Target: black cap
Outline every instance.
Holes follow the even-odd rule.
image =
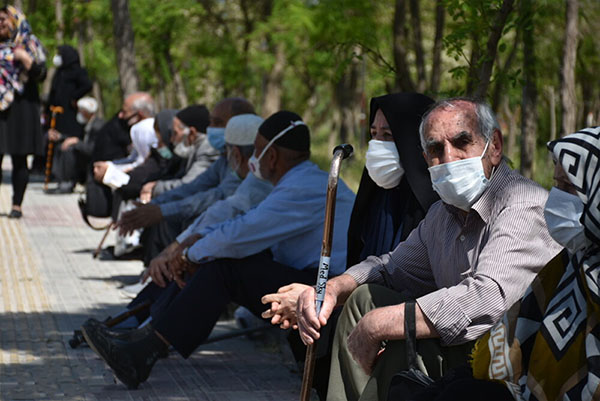
[[[267,118],[260,126],[258,130],[259,134],[270,141],[285,129],[290,129],[275,141],[275,144],[284,148],[303,152],[310,150],[310,129],[302,121],[301,117],[297,114],[289,111],[279,111]]]
[[[210,114],[207,108],[203,105],[192,105],[183,109],[176,114],[176,117],[184,124],[189,127],[193,127],[200,132],[205,133],[209,123]]]

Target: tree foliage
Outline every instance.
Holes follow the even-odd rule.
[[[427,2],[410,0],[129,0],[129,8],[135,39],[135,57],[140,89],[152,91],[162,107],[180,107],[187,103],[201,102],[210,106],[224,96],[245,96],[254,103],[260,113],[273,107],[291,109],[303,115],[317,132],[314,154],[328,160],[330,146],[341,139],[358,144],[365,139],[368,103],[370,97],[396,90],[421,90],[436,98],[453,95],[476,94],[487,99],[499,114],[505,137],[514,144],[509,157],[518,162],[524,78],[524,32],[534,38],[535,87],[540,95],[535,106],[537,127],[533,136],[539,148],[550,138],[550,102],[547,93],[559,91],[565,27],[565,2],[553,0],[530,1],[533,11],[524,17],[519,11],[524,0],[440,0]],[[66,42],[79,49],[88,71],[97,84],[107,115],[115,112],[120,108],[122,93],[116,55],[111,0],[23,0],[23,5],[34,30],[52,55],[56,49],[59,30]],[[600,52],[597,38],[600,4],[595,0],[579,0],[579,41],[575,70],[577,127],[596,122],[600,112],[599,81]],[[58,26],[55,5],[61,4],[64,24]],[[538,176],[546,185],[550,182],[548,176]],[[557,119],[563,114],[557,105]]]

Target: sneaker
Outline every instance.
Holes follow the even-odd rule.
[[[16,219],[20,219],[22,216],[22,211],[17,210],[13,209],[12,209],[8,215],[8,218]]]
[[[120,294],[123,298],[134,299],[145,287],[149,282],[144,283],[138,282],[138,283],[122,287],[120,290]]]

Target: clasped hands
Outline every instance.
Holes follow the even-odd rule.
[[[174,242],[166,248],[156,257],[152,260],[142,279],[143,284],[150,276],[155,284],[163,288],[166,286],[168,281],[175,281],[177,285],[182,289],[185,285],[184,275],[187,273],[190,275],[194,274],[199,265],[183,258],[183,250],[192,245],[202,237],[198,234],[194,234],[186,238],[182,243]]]

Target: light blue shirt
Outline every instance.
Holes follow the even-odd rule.
[[[221,156],[204,172],[191,182],[180,186],[172,190],[166,192],[153,199],[151,203],[159,205],[162,214],[165,219],[183,221],[191,221],[197,217],[216,201],[223,199],[233,194],[241,182],[240,178],[234,175],[228,166],[226,156]]]
[[[252,173],[248,173],[246,177],[238,187],[234,194],[222,200],[216,202],[212,205],[202,214],[184,231],[177,237],[177,241],[181,243],[189,236],[193,234],[199,234],[206,235],[205,228],[211,225],[223,222],[246,212],[260,203],[269,195],[273,188],[270,182],[256,178]]]
[[[299,270],[318,267],[323,235],[328,174],[309,161],[305,161],[289,170],[279,181],[270,194],[256,207],[244,214],[219,224],[208,226],[203,231],[205,235],[188,250],[188,256],[191,261],[196,262],[209,258],[243,258],[270,248],[275,261]],[[345,269],[346,261],[347,232],[355,195],[340,179],[337,190],[333,240],[330,264],[330,274],[335,275],[342,273]]]

